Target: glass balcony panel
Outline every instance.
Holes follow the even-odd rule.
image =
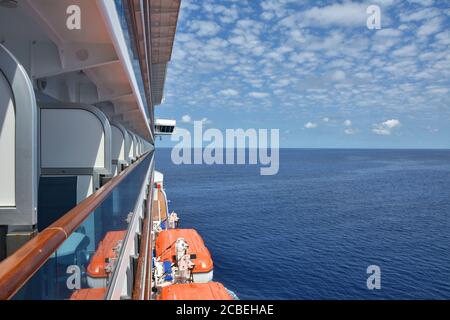
[[[128,230],[129,215],[134,209],[137,202],[143,200],[138,198],[152,160],[153,155],[150,154],[130,172],[101,204],[97,209],[90,214],[87,218],[64,242],[58,249],[13,298],[21,300],[56,300],[69,299],[78,290],[83,289],[107,287],[113,271],[107,268],[115,265],[115,259],[107,259],[113,256],[110,251],[117,248],[115,256],[120,257],[120,239],[124,239]]]

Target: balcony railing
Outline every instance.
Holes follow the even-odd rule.
[[[152,202],[145,199],[151,199],[153,170],[153,153],[147,153],[114,178],[43,231],[0,264],[0,299],[69,299],[78,290],[88,288],[104,288],[104,298],[114,299],[131,298],[144,299],[149,289],[149,265],[151,261],[147,256],[151,252],[148,213]],[[112,232],[124,234],[117,249],[117,257],[108,262],[106,276],[100,277],[92,274],[96,252],[101,249],[101,244],[106,235]]]

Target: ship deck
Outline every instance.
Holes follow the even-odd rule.
[[[152,213],[152,220],[155,221],[163,221],[167,220],[167,206],[166,204],[167,202],[165,194],[161,189],[158,189],[158,191],[156,194],[156,201],[155,199],[153,200]]]

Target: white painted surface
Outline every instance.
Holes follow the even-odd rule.
[[[119,173],[118,170],[118,165],[114,164],[112,164],[111,171],[112,175],[115,176]]]
[[[124,153],[126,156],[125,162],[130,163],[130,157],[132,141],[131,137],[128,131],[124,131],[125,139]]]
[[[113,125],[111,125],[112,139],[112,160],[125,160],[125,148],[124,137],[122,132],[120,129]]]
[[[92,288],[103,288],[107,286],[107,277],[90,277],[88,274],[87,278],[87,282],[89,287]]]
[[[98,118],[92,113],[86,110],[68,109],[41,109],[41,164],[42,168],[82,168],[105,167],[105,156],[104,129],[102,124]]]
[[[164,119],[155,119],[155,125],[166,126],[171,126],[175,127],[176,125],[176,120]]]
[[[130,139],[130,143],[129,158],[131,159],[135,159],[134,152],[134,140],[132,139]]]
[[[193,282],[196,283],[206,283],[212,281],[213,277],[213,270],[209,271],[211,272],[203,273],[193,273]]]
[[[164,176],[161,172],[155,170],[154,172],[154,176],[153,178],[155,183],[161,183],[161,185],[163,184]]]
[[[14,207],[16,203],[15,194],[15,114],[12,91],[7,81],[0,71],[0,164],[0,206],[5,207]]]
[[[136,136],[135,135],[131,136],[133,137],[133,158],[136,159],[137,159],[139,154],[138,153],[138,140]]]
[[[77,204],[81,202],[93,193],[93,176],[91,175],[85,175],[81,176],[77,176]]]
[[[135,143],[134,136],[133,134],[129,132],[130,141],[129,158],[132,159],[136,159],[135,154]]]

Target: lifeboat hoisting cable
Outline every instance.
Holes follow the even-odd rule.
[[[196,254],[188,254],[189,244],[182,238],[178,238],[177,240],[171,243],[169,247],[167,247],[155,261],[155,273],[154,275],[156,286],[161,287],[169,285],[173,283],[189,283],[194,281],[192,271],[196,265],[190,260],[196,258]],[[169,260],[161,260],[161,257],[167,252],[172,249],[175,245],[175,255],[173,258],[173,262]]]
[[[173,210],[172,212],[169,216],[168,220],[169,226],[168,224],[169,229],[176,229],[178,227],[179,219],[178,215]]]
[[[192,229],[171,229],[169,230],[164,230],[159,233],[155,245],[155,255],[161,262],[166,261],[171,261],[178,269],[181,265],[183,270],[189,270],[190,261],[193,263],[192,274],[192,281],[197,283],[211,281],[213,277],[213,262],[209,251],[205,245],[203,240],[196,230]],[[181,238],[187,245],[187,246],[180,240],[177,255],[177,247],[176,242]],[[180,280],[187,279],[185,272],[184,275],[180,272]]]

